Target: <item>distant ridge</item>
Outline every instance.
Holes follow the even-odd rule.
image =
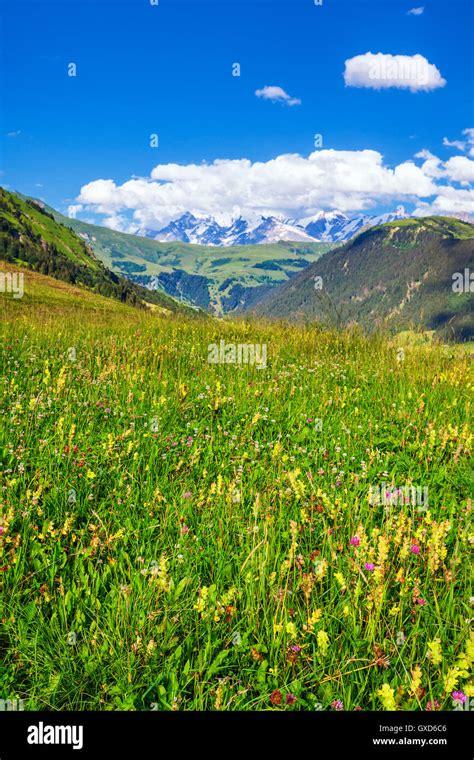
[[[356,323],[369,330],[379,326],[399,331],[415,327],[435,331],[444,337],[459,340],[471,340],[474,335],[473,285],[465,284],[463,292],[453,291],[453,274],[474,273],[474,225],[451,217],[424,217],[400,220],[370,228],[345,245],[331,251],[279,288],[271,292],[251,309],[259,316],[297,321],[316,321],[342,325]]]

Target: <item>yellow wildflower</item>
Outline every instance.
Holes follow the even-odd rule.
[[[442,663],[441,641],[438,637],[436,639],[428,643],[428,651],[427,656],[434,665],[438,665]]]
[[[384,683],[381,689],[377,690],[377,695],[380,699],[384,710],[391,711],[396,710],[396,704],[394,694],[394,690],[388,683]]]
[[[329,637],[327,633],[323,630],[318,632],[317,637],[318,650],[321,656],[325,657],[327,653],[329,641]]]

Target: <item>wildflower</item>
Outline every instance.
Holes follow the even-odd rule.
[[[426,656],[434,665],[438,665],[442,663],[441,641],[438,637],[435,640],[428,642],[428,651]]]
[[[297,645],[292,645],[290,648],[291,651],[295,653],[297,653],[301,651],[301,647]]]
[[[198,593],[198,599],[193,608],[202,614],[205,610],[207,605],[207,598],[209,594],[209,587],[202,587]]]
[[[288,622],[286,626],[286,633],[292,637],[292,638],[296,638],[297,634],[295,623],[291,622]]]
[[[427,702],[426,709],[428,711],[436,711],[440,709],[440,705],[438,701],[439,700],[434,699],[433,703],[431,700]]]
[[[183,493],[183,498],[188,499],[192,497],[192,493],[189,491],[187,491]]]
[[[375,570],[375,565],[372,563],[365,563],[365,568],[367,571],[371,571]]]
[[[323,630],[318,632],[317,637],[318,650],[323,658],[327,653],[329,641],[329,637],[327,633]]]
[[[185,524],[183,524],[180,529],[180,530],[181,535],[185,535],[190,532],[188,531],[190,530],[188,526]]]
[[[451,695],[453,700],[459,704],[464,704],[466,701],[466,695],[461,691],[453,691]]]
[[[396,710],[396,705],[394,695],[394,690],[388,683],[384,683],[381,689],[377,690],[377,695],[382,703],[384,709],[390,711]]]
[[[389,542],[385,536],[381,535],[378,540],[378,554],[377,561],[379,565],[384,565],[387,559],[389,551]]]
[[[314,564],[316,578],[321,581],[325,576],[327,571],[328,563],[326,559],[318,560]]]
[[[356,535],[350,539],[350,543],[351,545],[356,547],[360,545],[360,538]]]
[[[421,668],[417,665],[412,671],[412,677],[410,685],[410,692],[413,696],[417,696],[419,693],[422,673]]]
[[[277,689],[275,689],[270,696],[270,700],[271,704],[276,705],[277,705],[281,704],[282,700],[282,696],[281,692]]]
[[[340,572],[336,572],[335,574],[335,578],[339,585],[341,589],[341,591],[345,591],[347,587],[345,581],[343,574]]]
[[[419,554],[421,550],[419,545],[415,544],[412,544],[410,551],[414,554],[417,555]]]
[[[344,703],[340,700],[336,699],[331,704],[331,705],[336,711],[340,711],[344,709],[343,704]]]
[[[0,536],[4,534],[5,530],[3,526],[0,526]]]
[[[316,581],[316,576],[311,572],[309,573],[303,573],[303,575],[301,583],[301,587],[306,600],[309,601],[311,594],[313,588]]]
[[[289,692],[286,696],[286,704],[290,705],[294,704],[297,700],[297,698],[294,694],[290,693]]]
[[[314,627],[321,617],[322,613],[322,609],[316,609],[310,616],[308,619],[307,626],[307,630],[312,631]]]
[[[446,693],[453,692],[456,688],[458,681],[460,677],[460,669],[456,666],[449,669],[447,674],[445,678],[444,687],[444,692]]]

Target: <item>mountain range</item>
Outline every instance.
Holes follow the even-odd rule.
[[[329,252],[289,281],[265,295],[252,309],[255,315],[292,321],[321,322],[338,327],[357,324],[368,330],[383,328],[398,332],[416,328],[435,332],[447,338],[463,341],[474,337],[474,285],[470,278],[474,268],[474,225],[451,217],[422,217],[395,221],[376,226],[362,232],[349,242]]]
[[[360,214],[354,217],[349,217],[338,211],[320,211],[312,216],[296,219],[286,219],[276,216],[261,216],[255,221],[240,216],[227,226],[219,224],[213,216],[197,217],[188,211],[159,230],[141,228],[135,231],[136,235],[162,242],[171,242],[175,241],[208,246],[224,246],[270,244],[281,240],[295,242],[336,242],[347,241],[363,229],[407,217],[404,207],[400,205],[395,211],[379,215]]]
[[[197,245],[178,241],[160,242],[67,218],[39,201],[0,189],[0,258],[9,264],[26,268],[107,297],[111,297],[143,308],[150,305],[168,312],[190,312],[189,305],[219,316],[236,313],[295,321],[322,322],[339,327],[356,323],[365,329],[388,328],[391,333],[416,328],[463,341],[474,337],[473,285],[471,281],[474,268],[474,224],[451,217],[400,218],[373,226],[365,225],[350,241],[337,243],[284,241],[264,244],[247,244],[226,247]],[[326,224],[328,220],[321,217],[308,223]],[[464,283],[463,288],[453,286],[454,278]],[[330,219],[335,234],[336,214]],[[327,234],[321,226],[318,235]]]
[[[316,260],[335,245],[327,242],[282,242],[254,245],[248,244],[228,247],[191,244],[179,241],[159,242],[151,239],[66,217],[37,199],[36,202],[59,223],[73,230],[108,269],[120,276],[125,277],[150,290],[165,293],[186,304],[198,307],[217,315],[243,310],[252,304],[273,287],[282,283]]]

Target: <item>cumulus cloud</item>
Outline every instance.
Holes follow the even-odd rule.
[[[422,159],[423,163],[421,167],[422,172],[428,177],[435,179],[442,179],[458,183],[464,186],[468,185],[474,182],[474,162],[465,156],[455,156],[444,162],[428,150],[424,149],[415,154],[415,158]],[[470,140],[472,130],[464,130],[463,134],[466,134]],[[459,144],[463,150],[469,145],[468,141]],[[445,138],[442,145],[453,145]]]
[[[407,15],[411,15],[418,16],[422,15],[424,11],[424,7],[417,7],[410,9],[407,13]]]
[[[300,99],[292,97],[282,88],[278,86],[266,86],[261,89],[257,89],[255,92],[256,96],[263,99],[285,104],[289,106],[300,105],[301,103]]]
[[[427,150],[420,150],[415,156],[415,158],[419,158],[425,160],[421,168],[424,174],[429,177],[436,178],[442,178],[445,174],[441,159],[437,157]]]
[[[470,189],[463,190],[459,190],[451,186],[440,186],[439,191],[435,198],[431,202],[423,201],[420,202],[413,212],[415,216],[438,215],[449,215],[470,217],[474,217],[474,191]]]
[[[133,178],[118,186],[112,179],[98,179],[83,186],[75,204],[70,208],[73,214],[81,210],[105,215],[106,224],[114,229],[133,231],[140,227],[158,229],[187,211],[199,216],[213,215],[221,224],[231,223],[237,208],[245,218],[256,218],[261,215],[277,215],[289,218],[308,216],[321,209],[338,209],[347,213],[371,209],[378,205],[402,202],[419,202],[433,197],[438,194],[437,178],[449,176],[440,159],[425,152],[424,163],[420,168],[414,161],[405,161],[393,167],[385,165],[382,154],[373,150],[348,151],[318,150],[305,157],[298,154],[284,154],[265,162],[252,162],[247,159],[218,159],[211,163],[193,164],[162,164],[155,166],[149,178]],[[456,163],[449,166],[449,174],[463,179],[468,176],[468,167]]]
[[[465,184],[474,182],[474,161],[464,156],[456,156],[449,159],[445,164],[445,168],[446,176],[451,180]]]
[[[354,57],[345,61],[344,79],[346,86],[379,90],[390,88],[407,89],[414,93],[421,91],[428,92],[445,86],[446,82],[435,65],[431,63],[423,56],[418,54],[411,56],[379,53],[375,54],[369,52]]]

